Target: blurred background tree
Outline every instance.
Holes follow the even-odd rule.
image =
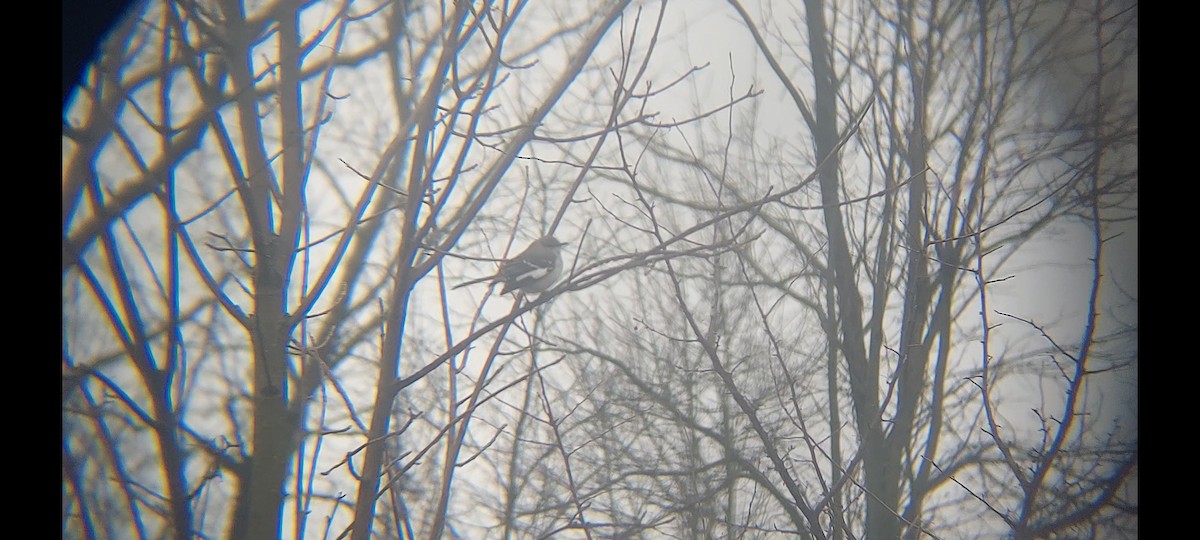
[[[777,537],[1137,537],[1137,6],[1127,2],[567,2],[138,2],[112,27],[63,109],[63,537],[75,538]],[[547,231],[569,242],[560,286],[536,298],[499,297],[483,284],[451,292],[453,284],[482,275]]]

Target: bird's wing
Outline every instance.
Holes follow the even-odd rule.
[[[501,272],[503,280],[515,285],[523,281],[534,280],[541,278],[552,272],[558,261],[554,253],[546,255],[536,256],[525,255],[507,262]]]

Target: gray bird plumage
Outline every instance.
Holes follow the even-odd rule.
[[[468,281],[455,286],[455,289],[486,281],[503,284],[501,294],[517,291],[524,293],[536,293],[544,291],[552,286],[562,274],[561,247],[567,244],[559,241],[552,235],[546,235],[535,241],[520,254],[501,263],[500,269],[496,274]]]

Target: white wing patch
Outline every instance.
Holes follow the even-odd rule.
[[[508,281],[518,284],[522,282],[537,280],[548,275],[552,270],[554,266],[536,266],[529,264],[523,264],[518,268],[513,268],[511,273],[506,276]]]

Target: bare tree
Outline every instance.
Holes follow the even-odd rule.
[[[1136,423],[1117,388],[1134,377],[1136,322],[1122,322],[1101,333],[1098,316],[1120,318],[1137,299],[1130,283],[1111,278],[1102,255],[1119,225],[1136,214],[1136,89],[1129,79],[1136,64],[1136,7],[1119,4],[907,3],[874,5],[808,2],[794,12],[766,3],[757,15],[739,1],[729,3],[779,83],[771,89],[790,99],[796,121],[771,140],[764,116],[708,118],[693,131],[642,130],[624,141],[625,153],[650,156],[608,176],[628,189],[630,227],[650,236],[660,230],[675,231],[782,188],[789,196],[712,223],[708,243],[748,229],[756,241],[737,247],[737,257],[664,264],[631,284],[614,309],[586,316],[563,335],[565,353],[595,359],[574,378],[581,435],[570,450],[576,462],[596,465],[574,475],[596,478],[581,487],[597,515],[683,537],[723,535],[875,538],[1009,535],[1017,537],[1136,535]],[[1027,316],[997,309],[987,300],[1025,274],[1024,287],[1036,286],[1038,268],[1025,268],[1038,242],[1074,242],[1057,231],[1081,222],[1093,245],[1081,318],[1057,320],[1053,330]],[[1063,342],[1071,320],[1082,320],[1075,346]],[[1031,337],[1048,344],[1039,350],[1024,346]],[[1029,395],[1030,374],[1043,395]],[[1064,254],[1045,262],[1074,265]],[[602,441],[622,440],[619,451]]]
[[[1121,325],[1112,289],[1137,298],[1103,263],[1116,229],[1136,216],[1136,25],[1136,6],[971,2],[717,4],[729,32],[755,47],[753,62],[680,61],[675,46],[699,36],[693,3],[565,2],[219,2],[141,3],[114,29],[63,114],[63,535],[71,538],[158,537],[739,537],[883,538],[1004,534],[1023,538],[1137,532],[1137,431],[1127,412],[1099,408],[1105,384],[1127,381],[1136,361],[1136,319]],[[1090,232],[1085,316],[1047,322],[1034,308],[995,309],[1017,286],[1026,254],[1068,225]],[[494,271],[496,263],[548,231],[570,240],[563,281],[539,296],[502,298],[483,285],[453,291],[449,284]],[[1059,74],[1069,67],[1083,74],[1059,102],[1037,103]],[[1042,391],[1030,416],[1030,379]]]

